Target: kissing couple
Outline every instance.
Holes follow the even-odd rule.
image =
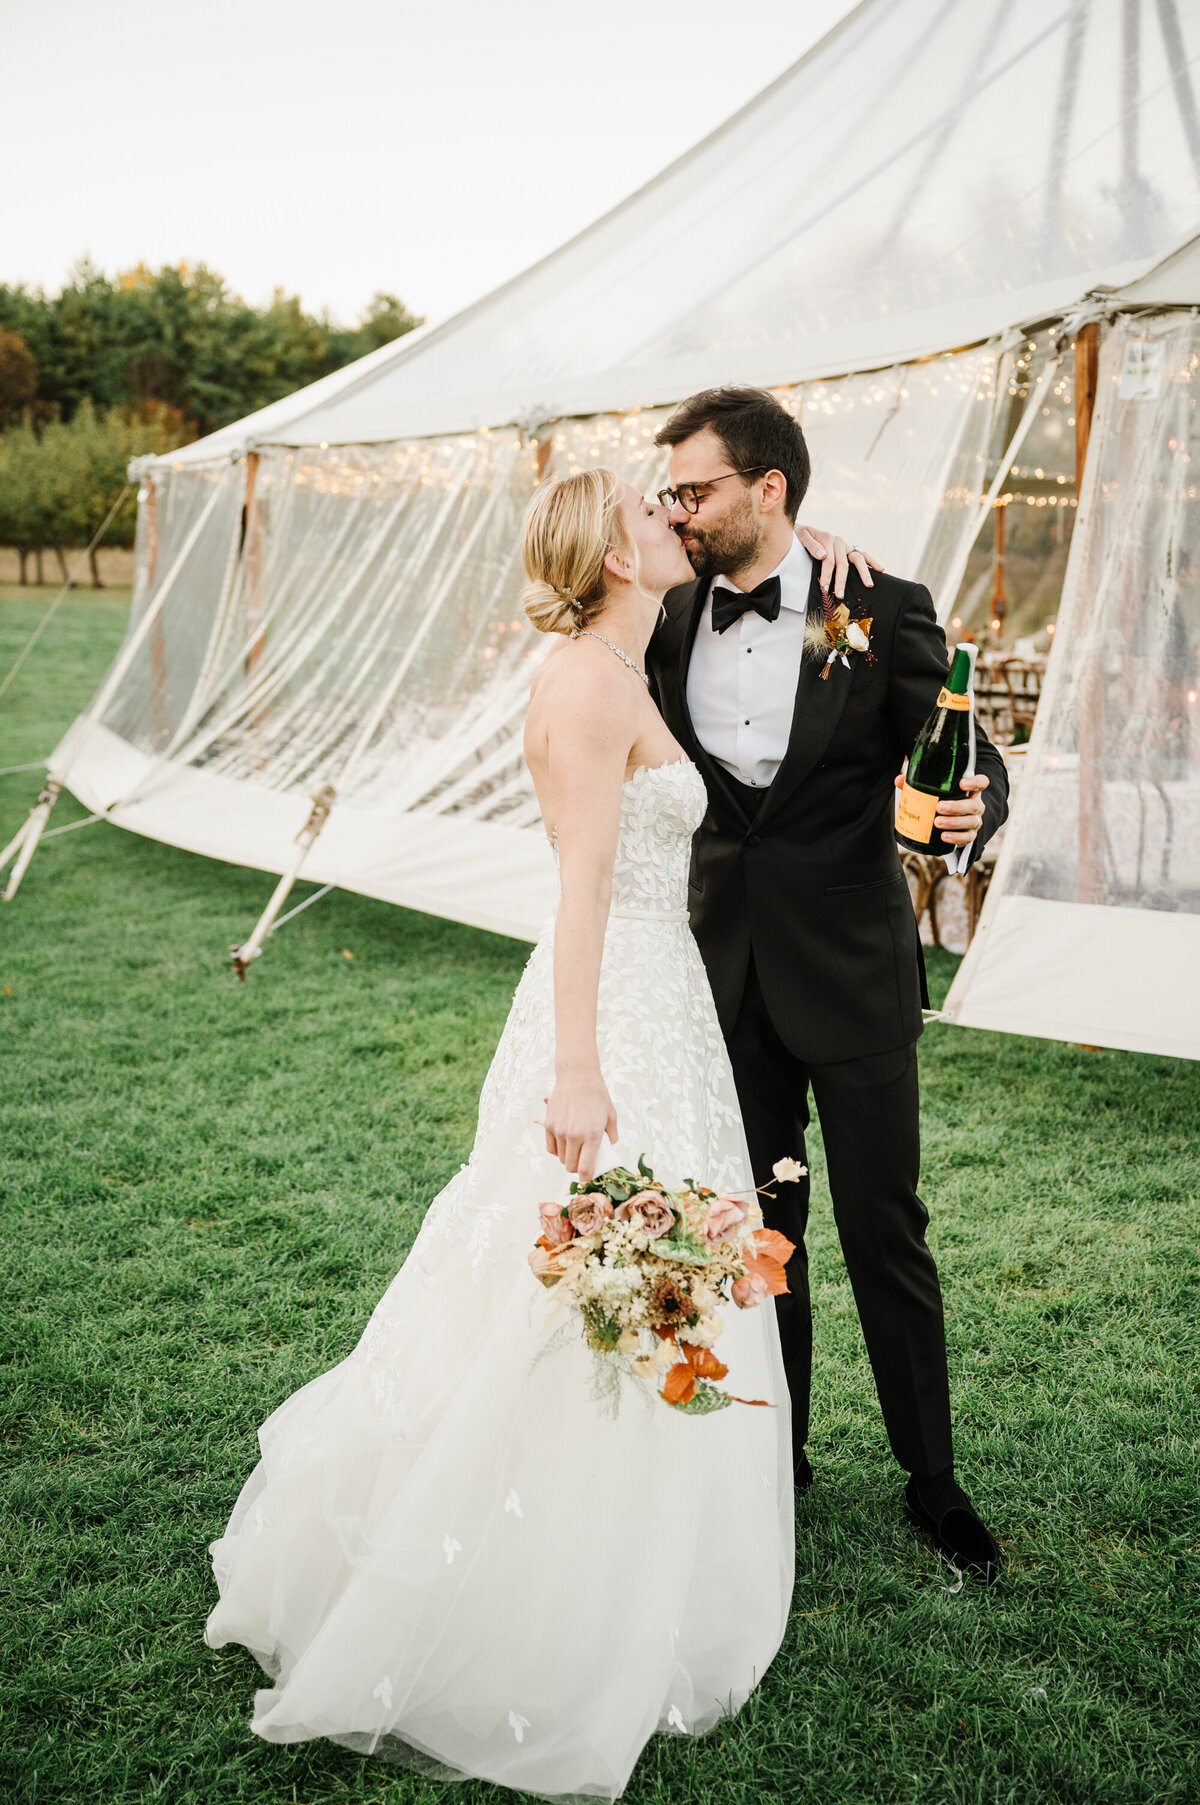
[[[947,675],[947,649],[927,589],[796,523],[811,469],[798,420],[765,390],[722,388],[690,397],[662,425],[671,486],[648,498],[602,467],[544,483],[524,520],[525,613],[557,643],[534,677],[523,748],[561,875],[561,901],[527,964],[482,1091],[472,1157],[430,1206],[412,1249],[349,1357],[280,1404],[259,1431],[261,1456],[211,1554],[219,1592],[205,1639],[249,1648],[272,1682],[255,1694],[252,1730],[274,1743],[324,1738],[442,1777],[473,1776],[540,1796],[618,1798],[652,1734],[698,1736],[745,1703],[785,1636],[792,1588],[795,1496],[821,1485],[807,1455],[812,1338],[805,1238],[809,1197],[804,1148],[810,1090],[820,1118],[833,1211],[909,1519],[956,1566],[986,1582],[999,1573],[998,1547],[955,1476],[942,1301],[919,1184],[918,1040],[926,998],[920,942],[893,831],[895,782]],[[720,1357],[769,1409],[726,1409],[698,1418],[636,1400],[613,1415],[592,1395],[590,1355],[529,1271],[541,1197],[643,1156],[656,1171],[760,1200],[766,1223],[794,1244],[786,1293],[726,1314]],[[935,822],[949,844],[981,850],[1007,813],[1004,763],[981,731],[977,775]]]

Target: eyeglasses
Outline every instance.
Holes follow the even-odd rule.
[[[657,492],[657,499],[667,510],[679,503],[689,515],[696,515],[703,497],[697,490],[707,491],[711,486],[732,476],[750,474],[767,470],[771,466],[754,466],[729,472],[711,479],[681,484],[678,489],[666,488]]]

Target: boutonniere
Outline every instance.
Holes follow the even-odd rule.
[[[870,632],[874,617],[852,618],[846,603],[834,604],[828,592],[821,590],[822,616],[818,621],[810,613],[805,625],[805,645],[810,654],[825,659],[820,678],[827,680],[833,663],[838,660],[849,670],[851,654],[865,653],[870,660]]]

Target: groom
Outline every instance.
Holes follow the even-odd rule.
[[[670,488],[660,494],[697,576],[669,593],[648,657],[657,699],[671,730],[704,774],[710,804],[694,845],[689,896],[691,923],[710,978],[737,1085],[756,1184],[771,1186],[765,1219],[797,1245],[777,1315],[793,1411],[795,1484],[806,1491],[813,1480],[807,1454],[812,1337],[806,1248],[808,1181],[774,1183],[773,1162],[802,1150],[810,1087],[819,1113],[834,1213],[892,1450],[908,1474],[907,1513],[954,1562],[994,1578],[1000,1561],[995,1543],[955,1480],[942,1304],[936,1266],[924,1239],[928,1214],[918,1195],[919,1105],[916,1047],[926,995],[919,938],[893,830],[894,783],[947,674],[947,650],[926,588],[889,576],[850,572],[845,599],[852,620],[868,622],[869,647],[829,663],[819,571],[793,530],[811,473],[804,436],[795,418],[764,390],[725,388],[698,393],[675,409],[655,441],[671,449]],[[1006,817],[1007,785],[1003,760],[980,731],[973,793],[941,806],[936,823],[950,841],[980,849]]]

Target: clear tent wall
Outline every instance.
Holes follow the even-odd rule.
[[[134,599],[128,638],[96,700],[53,757],[82,799],[123,825],[217,857],[284,872],[317,791],[328,785],[336,802],[304,865],[304,875],[531,939],[554,901],[554,876],[521,751],[520,731],[532,668],[546,650],[520,613],[519,518],[540,476],[604,461],[648,494],[665,482],[665,459],[652,442],[666,409],[553,423],[533,438],[509,429],[376,446],[269,447],[214,465],[151,466],[143,472]],[[1003,354],[993,345],[911,366],[780,390],[805,424],[817,472],[804,516],[856,535],[894,569],[921,571],[948,608],[979,524],[982,494],[1001,445],[1034,398],[1025,340]]]
[[[982,921],[946,1004],[953,1022],[1200,1058],[1200,318],[1194,310],[1116,318],[1105,334],[1086,472],[1049,672],[1005,844]]]

